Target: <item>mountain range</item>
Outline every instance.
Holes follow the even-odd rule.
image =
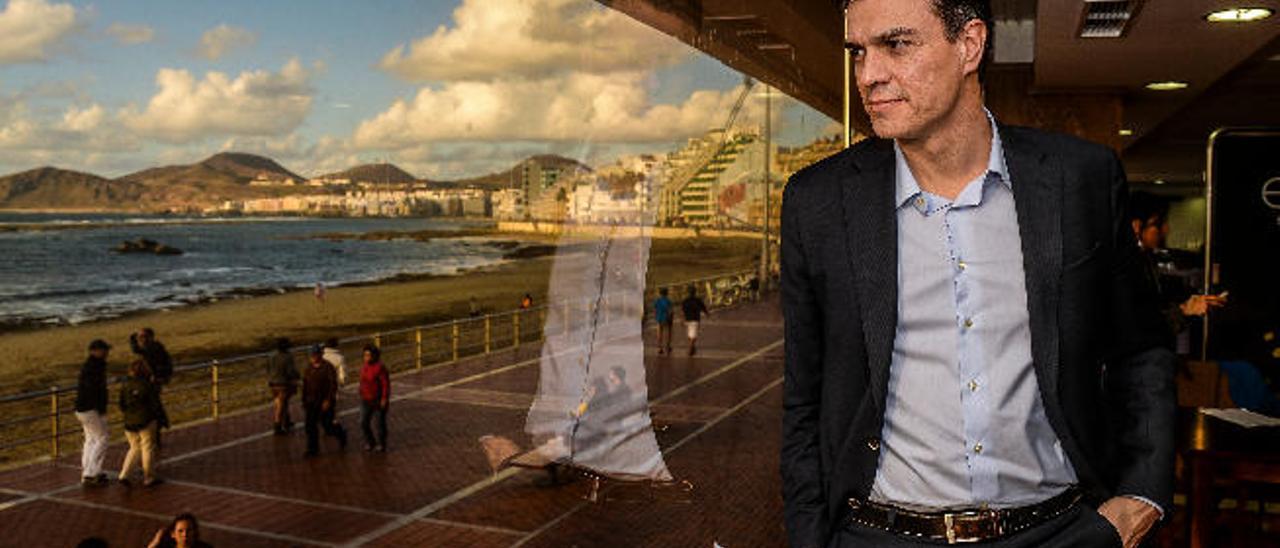
[[[111,179],[92,174],[46,166],[0,177],[0,209],[19,210],[59,210],[177,212],[196,211],[230,200],[241,200],[323,191],[315,187],[250,185],[255,180],[283,181],[289,179],[299,183],[307,180],[267,157],[239,152],[223,152],[191,165],[175,165],[150,168]],[[397,184],[424,182],[435,188],[452,188],[467,187],[495,190],[508,187],[519,178],[522,168],[527,162],[535,161],[547,167],[590,169],[574,160],[552,155],[539,155],[523,160],[506,171],[455,181],[424,181],[389,163],[359,165],[344,171],[324,175],[318,178]]]
[[[445,188],[481,188],[491,190],[497,190],[514,187],[522,179],[524,166],[531,162],[537,162],[543,169],[554,168],[563,171],[593,171],[590,167],[578,161],[557,155],[542,154],[529,157],[517,163],[507,170],[480,176],[452,181],[441,181],[433,182],[433,186]]]
[[[395,165],[388,163],[377,163],[360,165],[344,171],[332,173],[320,176],[319,179],[336,180],[345,179],[351,181],[365,181],[386,184],[404,184],[418,182],[417,178]]]

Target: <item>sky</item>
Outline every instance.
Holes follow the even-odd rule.
[[[447,180],[499,171],[532,154],[557,153],[599,166],[625,154],[671,151],[688,139],[722,124],[741,88],[742,76],[714,59],[592,0],[547,0],[209,1],[115,0],[106,3],[63,0],[0,0],[0,137],[0,175],[48,165],[114,177],[157,165],[192,163],[223,150],[267,155],[306,177],[337,171],[362,163],[390,161],[422,178]],[[793,146],[836,131],[831,120],[798,102],[774,95],[775,139]],[[762,123],[764,101],[758,89],[749,97],[740,120],[748,124]]]

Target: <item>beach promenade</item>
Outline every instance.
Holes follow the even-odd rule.
[[[649,396],[659,443],[675,478],[693,483],[690,493],[606,483],[597,503],[585,500],[592,483],[584,479],[556,487],[537,487],[540,471],[507,469],[494,474],[477,439],[486,433],[522,440],[526,412],[537,389],[539,344],[406,372],[394,377],[387,454],[361,452],[353,388],[349,383],[340,396],[340,418],[354,438],[345,452],[325,439],[318,459],[302,459],[306,438],[298,427],[290,437],[272,437],[266,407],[167,432],[159,473],[167,482],[154,488],[110,486],[90,489],[79,486],[79,453],[0,473],[0,547],[70,547],[86,536],[101,536],[113,546],[141,547],[175,514],[189,510],[200,518],[203,538],[218,547],[351,546],[581,546],[763,547],[783,545],[778,454],[783,359],[781,315],[776,296],[719,310],[704,325],[696,358],[684,355],[684,330],[675,326],[675,356],[657,356],[652,329],[647,332],[646,367]],[[117,442],[108,453],[108,468],[119,467],[125,445]]]

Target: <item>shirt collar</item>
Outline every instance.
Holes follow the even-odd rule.
[[[918,183],[911,171],[909,166],[901,149],[895,139],[893,146],[894,148],[896,167],[896,194],[895,203],[899,209],[922,193]],[[1011,181],[1009,177],[998,126],[992,114],[984,107],[984,112],[989,122],[992,132],[991,149],[989,153],[988,167],[985,176],[986,180],[998,180],[1011,190]]]

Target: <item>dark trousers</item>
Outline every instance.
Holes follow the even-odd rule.
[[[361,402],[360,422],[365,444],[372,446],[381,446],[385,447],[387,434],[386,410],[381,407],[378,402]],[[371,423],[376,419],[377,437],[375,438]]]
[[[307,453],[317,453],[319,448],[319,432],[322,428],[326,435],[337,438],[341,447],[345,447],[347,440],[346,430],[335,419],[335,411],[332,406],[326,411],[319,408],[308,406],[305,410],[305,430],[307,438]]]
[[[986,548],[1122,548],[1121,538],[1115,528],[1091,506],[1080,503],[1063,513],[1041,524],[1000,539],[974,545]],[[918,548],[935,547],[946,543],[934,543],[905,537],[895,534],[851,523],[837,532],[829,543],[828,548],[849,548],[872,547],[897,548]]]

